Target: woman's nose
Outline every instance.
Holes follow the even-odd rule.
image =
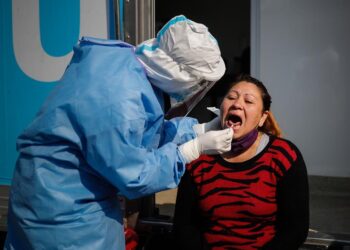
[[[242,109],[241,108],[243,107],[241,98],[239,98],[235,99],[232,103],[232,106],[237,109],[238,108]]]

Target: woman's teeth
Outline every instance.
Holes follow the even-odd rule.
[[[233,122],[229,120],[227,123],[228,127],[232,128],[234,125],[234,123]]]

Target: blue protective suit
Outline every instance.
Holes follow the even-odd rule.
[[[135,56],[134,49],[131,45],[118,41],[83,38],[75,48],[73,57],[60,82],[48,98],[32,123],[19,137],[17,143],[19,154],[12,183],[8,217],[8,233],[4,249],[88,249],[119,250],[125,248],[122,215],[116,193],[132,198],[151,194],[166,189],[176,187],[185,169],[185,163],[176,146],[195,137],[192,127],[197,121],[191,118],[174,119],[165,122],[160,97],[147,79],[144,69]]]

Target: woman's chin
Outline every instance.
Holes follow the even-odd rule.
[[[238,129],[237,130],[233,129],[234,130],[233,139],[236,140],[243,138],[244,136],[248,134],[249,133],[245,133]]]
[[[239,139],[239,138],[244,136],[242,133],[241,127],[237,127],[233,126],[234,127],[230,127],[233,129],[234,135],[234,139]]]

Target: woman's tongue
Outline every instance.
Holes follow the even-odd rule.
[[[241,121],[235,121],[231,119],[228,119],[226,122],[226,126],[231,128],[235,129],[235,130],[240,128],[241,124]]]

